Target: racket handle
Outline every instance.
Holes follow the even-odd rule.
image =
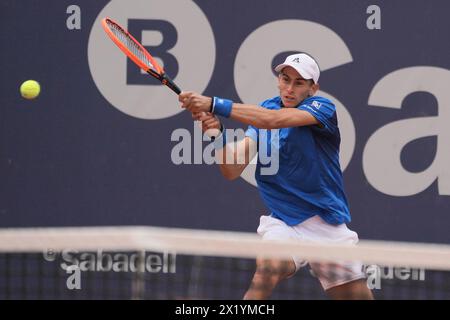
[[[181,93],[181,89],[174,83],[172,79],[165,74],[163,74],[161,78],[161,82],[168,87],[178,95]]]

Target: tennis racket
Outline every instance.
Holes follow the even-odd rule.
[[[163,68],[159,65],[147,50],[127,31],[117,23],[109,18],[104,18],[102,21],[102,25],[105,31],[110,38],[136,65],[168,87],[178,95],[181,93],[181,90],[165,72]]]

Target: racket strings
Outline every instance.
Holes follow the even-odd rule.
[[[153,70],[155,70],[154,66],[153,65],[144,53],[141,47],[138,45],[136,43],[124,30],[115,24],[108,20],[107,22],[110,29],[117,38],[120,41],[127,46],[128,49],[140,60],[146,64],[146,66],[147,66]]]

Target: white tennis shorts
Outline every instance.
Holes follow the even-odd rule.
[[[263,215],[260,219],[260,224],[257,230],[258,234],[265,240],[290,240],[295,239],[303,241],[310,241],[340,244],[355,244],[359,241],[357,233],[349,229],[346,224],[336,225],[332,225],[327,223],[317,215],[295,226],[289,226],[279,219],[269,216]],[[365,278],[362,263],[356,262],[341,262],[325,263],[309,262],[299,257],[292,256],[297,271],[302,267],[309,263],[312,272],[319,280],[324,290],[360,279]]]

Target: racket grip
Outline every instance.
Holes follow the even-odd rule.
[[[161,82],[168,87],[178,95],[181,93],[181,89],[174,83],[172,79],[165,74],[163,74],[162,77]]]

